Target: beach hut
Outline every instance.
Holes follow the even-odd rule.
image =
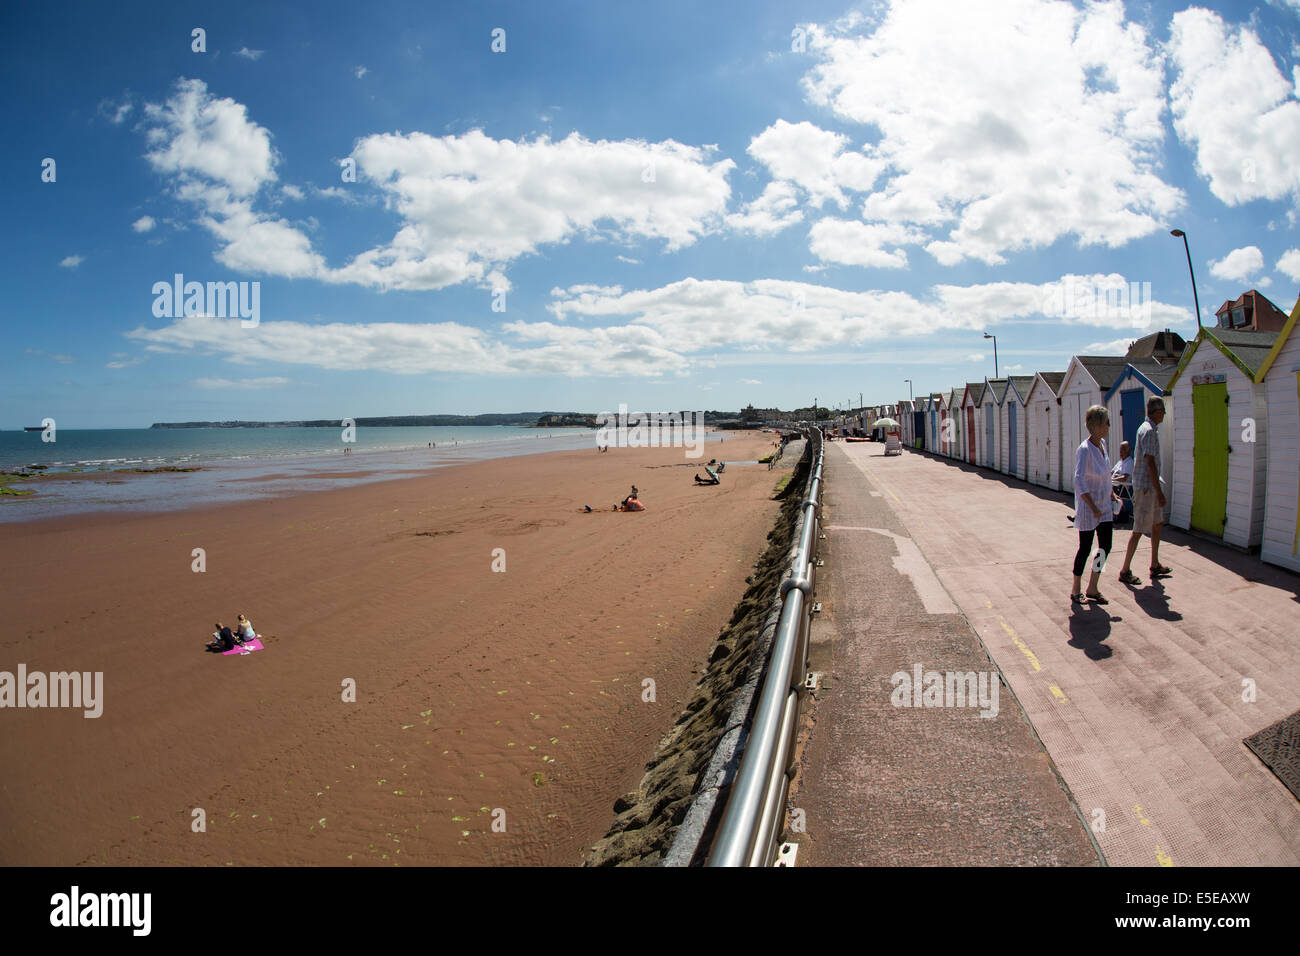
[[[1075,451],[1088,436],[1085,420],[1088,407],[1104,404],[1104,397],[1128,363],[1128,359],[1121,356],[1074,356],[1069,363],[1059,391],[1062,465],[1061,472],[1061,491],[1073,492],[1073,467],[1064,467],[1073,462]]]
[[[949,417],[953,439],[950,457],[963,462],[966,458],[966,436],[965,413],[963,405],[965,390],[963,386],[951,390],[949,394]]]
[[[940,428],[940,411],[943,399],[942,393],[932,393],[929,397],[929,442],[927,446],[933,452],[940,453],[940,443],[941,439]]]
[[[947,390],[941,393],[940,404],[940,431],[939,446],[941,453],[946,457],[951,458],[956,456],[956,422],[952,415],[953,407],[953,394],[951,390]]]
[[[1300,301],[1297,301],[1277,340],[1261,366],[1259,374],[1264,381],[1268,411],[1268,433],[1265,519],[1261,542],[1262,560],[1300,572],[1300,332],[1295,331],[1300,315]]]
[[[965,387],[962,400],[964,455],[966,461],[971,464],[979,464],[978,452],[980,441],[979,425],[982,415],[979,399],[984,387],[984,382],[968,382]]]
[[[894,416],[899,423],[900,439],[903,445],[907,447],[914,447],[913,436],[914,423],[913,416],[913,403],[909,400],[899,400],[897,404],[897,414]]]
[[[1027,480],[1031,483],[1055,490],[1060,490],[1060,407],[1057,394],[1066,372],[1037,372],[1026,399]]]
[[[1205,327],[1187,347],[1170,383],[1175,421],[1170,523],[1178,527],[1204,533],[1246,550],[1260,545],[1263,530],[1267,460],[1267,405],[1264,385],[1259,379],[1260,370],[1281,333]]]
[[[916,449],[923,450],[930,447],[929,436],[929,395],[916,397],[913,402],[913,444]]]
[[[1027,469],[1025,431],[1026,422],[1025,411],[1027,397],[1034,380],[1034,376],[1010,376],[999,411],[1000,470],[1004,473],[1025,480]]]
[[[981,453],[981,464],[995,470],[1001,470],[1001,440],[999,427],[1001,406],[1006,390],[1006,379],[986,379],[978,402],[982,410]]]
[[[1164,397],[1176,370],[1176,364],[1164,364],[1151,360],[1130,360],[1105,395],[1105,404],[1110,415],[1111,425],[1109,449],[1112,466],[1119,462],[1121,442],[1128,441],[1131,447],[1135,446],[1136,432],[1146,418],[1147,401],[1153,397]],[[1174,460],[1174,411],[1171,400],[1165,397],[1166,415],[1160,427],[1161,451],[1160,474],[1168,479],[1173,474]],[[1167,521],[1172,496],[1167,494],[1165,517]]]

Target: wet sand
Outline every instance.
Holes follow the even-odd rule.
[[[0,671],[103,671],[103,716],[86,720],[80,710],[0,709],[0,864],[573,864],[608,829],[615,798],[635,787],[661,736],[670,729],[744,587],[775,516],[775,474],[760,465],[729,467],[719,487],[695,487],[691,476],[703,466],[677,449],[612,449],[497,459],[439,468],[427,476],[167,514],[96,515],[0,526],[6,615],[0,631]],[[222,657],[202,651],[215,620],[229,622],[242,610],[268,645],[247,656]],[[705,451],[736,462],[762,457],[771,436],[741,433]],[[608,510],[636,483],[647,512],[617,515]],[[194,548],[205,549],[206,572],[192,571]],[[645,679],[654,680],[655,702],[642,701]],[[207,832],[193,832],[196,807],[203,811]],[[356,681],[355,703],[343,700],[347,680]]]

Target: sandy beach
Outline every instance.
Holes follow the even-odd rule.
[[[103,672],[103,715],[89,720],[79,710],[7,709],[0,713],[0,864],[360,864],[393,865],[576,864],[613,819],[613,800],[634,787],[661,737],[674,723],[764,544],[778,506],[771,498],[777,475],[761,465],[731,465],[719,487],[696,487],[691,477],[712,454],[737,463],[766,455],[771,435],[741,432],[688,461],[680,448],[566,452],[457,464],[420,477],[165,514],[94,515],[0,525],[6,580],[0,670]],[[248,614],[267,647],[247,656],[220,657],[203,651],[214,620]],[[609,508],[636,484],[648,511],[615,515]],[[195,808],[203,809],[207,832],[193,832]],[[204,549],[206,571],[193,571],[195,548]],[[655,702],[643,702],[644,680],[654,680]],[[356,702],[343,701],[348,680],[355,681]]]

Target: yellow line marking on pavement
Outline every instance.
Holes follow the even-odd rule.
[[[1155,852],[1156,859],[1162,867],[1173,867],[1173,862],[1171,857],[1163,852],[1160,847],[1157,846]]]
[[[1041,666],[1036,656],[1024,643],[1016,634],[1014,630],[1009,626],[1003,618],[999,615],[999,622],[1003,628],[1011,638],[1013,642],[1027,658],[1035,671],[1041,671]]]
[[[1068,699],[1057,685],[1049,685],[1049,689],[1055,698],[1062,702],[1068,702]]]
[[[1138,817],[1140,823],[1144,826],[1150,826],[1150,821],[1143,814],[1140,805],[1135,805],[1133,811]]]

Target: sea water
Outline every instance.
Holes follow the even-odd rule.
[[[30,496],[0,496],[0,522],[111,510],[169,510],[339,487],[426,473],[432,468],[468,461],[563,450],[595,449],[595,430],[580,428],[538,428],[522,426],[414,426],[406,427],[356,427],[354,442],[344,442],[342,428],[227,428],[56,430],[53,442],[42,442],[42,432],[0,431],[0,471],[16,471],[43,464],[45,474],[78,471],[94,475],[91,479],[11,481],[10,488],[37,492]],[[114,471],[163,467],[198,468],[195,472],[114,475]]]

